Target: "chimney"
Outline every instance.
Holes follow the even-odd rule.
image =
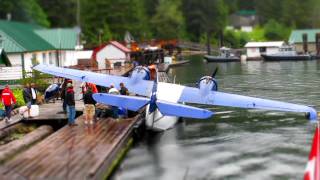
[[[7,21],[11,21],[12,16],[11,13],[7,13]]]

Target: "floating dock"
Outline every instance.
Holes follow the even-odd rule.
[[[24,152],[17,155],[12,159],[0,166],[0,179],[104,179],[109,176],[115,166],[131,145],[132,141],[131,135],[135,124],[140,120],[140,116],[138,115],[133,118],[124,119],[117,121],[111,118],[101,119],[94,125],[88,126],[83,123],[83,116],[78,117],[76,121],[79,126],[65,126],[45,139]]]

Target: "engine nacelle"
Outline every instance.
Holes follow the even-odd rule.
[[[218,89],[218,84],[216,80],[210,76],[205,76],[203,77],[198,81],[197,86],[203,94],[206,94],[210,92],[211,91],[217,91]]]
[[[146,67],[140,66],[136,66],[138,67],[135,67],[131,74],[130,78],[135,82],[137,82],[141,80],[150,80],[150,72],[148,68]]]

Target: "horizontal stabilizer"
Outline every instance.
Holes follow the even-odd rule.
[[[149,103],[149,99],[141,97],[131,96],[117,95],[102,93],[97,93],[92,95],[95,101],[101,103],[119,107],[125,108],[129,110],[136,111],[137,111],[148,103]]]
[[[190,106],[185,105],[176,103],[167,102],[158,100],[156,103],[160,112],[164,115],[170,116],[185,117],[190,118],[205,119],[211,117],[213,114],[214,113],[208,110]]]

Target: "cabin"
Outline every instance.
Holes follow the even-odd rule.
[[[249,60],[260,60],[261,58],[261,54],[272,54],[277,53],[279,52],[279,48],[286,44],[285,43],[284,41],[275,41],[273,42],[249,42],[245,45],[247,58]]]
[[[46,28],[33,24],[12,21],[0,20],[0,46],[4,49],[13,68],[20,69],[19,73],[22,74],[22,71],[30,72],[32,70],[31,68],[34,64],[39,63],[54,65],[59,66],[71,66],[77,64],[78,59],[77,59],[79,51],[81,51],[77,45],[77,39],[78,35],[76,30],[72,28],[64,28],[50,29]]]
[[[229,24],[227,27],[227,29],[235,29],[240,30],[246,32],[250,32],[254,29],[252,28],[258,24],[258,19],[256,15],[256,11],[254,10],[241,10],[229,16]]]
[[[97,62],[98,69],[102,69],[115,68],[120,66],[124,66],[125,62],[129,62],[130,60],[130,56],[131,50],[117,41],[110,41],[110,42],[95,49],[94,50],[92,56],[92,60]]]
[[[317,34],[320,34],[320,29],[302,29],[298,30],[294,30],[292,31],[288,42],[293,45],[297,53],[305,53],[304,45],[303,40],[303,36],[305,33],[306,37],[306,52],[308,52],[312,54],[319,54],[320,46],[320,35],[318,35],[318,41],[316,40]],[[318,43],[318,47],[317,49],[317,45]],[[317,50],[318,48],[318,52]]]

